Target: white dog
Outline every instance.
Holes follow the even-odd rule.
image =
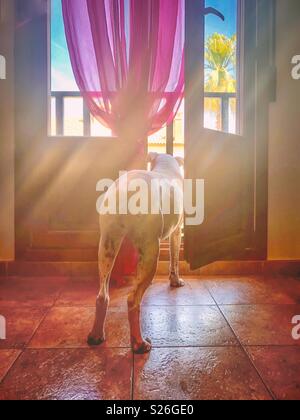
[[[126,236],[130,238],[138,251],[139,258],[133,292],[128,296],[128,308],[132,346],[135,353],[145,353],[151,351],[151,342],[143,338],[140,326],[140,308],[143,297],[147,289],[151,284],[156,273],[159,258],[160,240],[170,238],[170,283],[172,287],[180,287],[185,284],[179,277],[179,260],[181,241],[181,230],[183,219],[183,211],[175,211],[176,208],[183,208],[183,176],[181,170],[183,159],[170,156],[153,153],[148,156],[151,164],[151,171],[132,171],[128,173],[128,180],[145,180],[150,189],[153,180],[159,180],[161,186],[158,198],[160,205],[158,214],[133,215],[129,214],[108,214],[100,216],[100,226],[101,236],[99,252],[100,291],[96,303],[96,317],[93,329],[88,339],[89,345],[100,345],[105,339],[104,327],[109,301],[109,281],[113,267],[123,241]],[[122,184],[119,179],[112,188],[107,191],[105,200],[120,190]],[[169,211],[165,212],[164,200],[170,200]]]

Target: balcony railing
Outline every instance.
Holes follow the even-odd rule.
[[[55,136],[63,136],[65,132],[65,99],[70,98],[82,98],[80,92],[74,92],[60,91],[58,92],[51,92],[51,98],[55,100],[55,113],[56,131]],[[91,116],[90,112],[86,106],[83,100],[83,137],[91,137]]]
[[[55,102],[55,130],[52,129],[52,134],[55,136],[65,136],[65,99],[70,98],[82,98],[80,92],[54,91],[56,92],[51,92],[51,97]],[[237,97],[236,93],[227,93],[205,92],[205,98],[216,99],[220,99],[220,112],[221,120],[219,129],[224,132],[230,132],[230,99],[236,99]],[[84,137],[91,137],[91,115],[83,100],[82,123],[83,121],[83,133],[82,133]],[[168,127],[169,139],[172,135],[173,127]]]
[[[221,120],[221,125],[220,130],[226,133],[230,133],[230,100],[232,99],[236,99],[238,94],[234,93],[230,93],[206,92],[205,94],[205,98],[215,99],[219,99],[220,100]]]

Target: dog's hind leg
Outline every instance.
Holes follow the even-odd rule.
[[[88,344],[92,346],[99,345],[105,341],[105,324],[107,312],[109,304],[109,285],[111,273],[124,238],[120,233],[116,233],[111,235],[107,234],[101,237],[99,248],[99,259],[100,291],[96,301],[96,314],[93,328],[88,338]]]
[[[176,288],[183,287],[185,284],[183,280],[179,277],[180,250],[181,246],[181,236],[182,232],[181,227],[180,225],[170,237],[170,275],[169,273],[170,286]]]
[[[142,335],[140,323],[140,319],[141,303],[144,295],[147,289],[151,284],[156,273],[159,255],[160,242],[157,237],[150,240],[144,240],[138,244],[139,252],[139,261],[137,271],[136,286],[128,298],[128,312],[130,325],[131,339],[133,351],[138,354],[148,353],[151,349],[151,343],[149,339],[145,340]]]

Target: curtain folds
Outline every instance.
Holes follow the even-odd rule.
[[[62,0],[63,13],[66,37],[73,71],[79,89],[91,114],[101,123],[112,130],[117,137],[134,145],[137,154],[143,154],[145,138],[159,130],[174,119],[183,97],[184,81],[184,0]],[[127,237],[119,255],[113,274],[119,284],[124,275],[132,274],[139,256]]]
[[[183,96],[184,78],[184,0],[62,0],[65,31],[73,70],[77,84],[91,113],[104,125],[112,130],[114,134],[122,139],[138,141],[162,128],[166,123],[170,123],[175,116]]]

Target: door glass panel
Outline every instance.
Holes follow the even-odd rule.
[[[207,128],[234,134],[238,134],[239,98],[239,64],[240,58],[238,52],[240,35],[239,26],[239,20],[240,0],[206,0],[205,4],[207,8],[213,8],[220,12],[224,15],[225,21],[213,14],[206,15],[205,20],[205,80],[204,125]]]

